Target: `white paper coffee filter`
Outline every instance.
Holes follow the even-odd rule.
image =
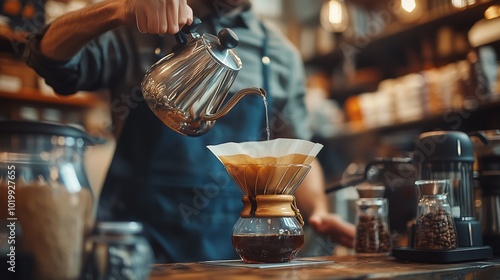
[[[267,141],[251,141],[238,143],[230,142],[217,145],[211,145],[207,146],[214,155],[220,159],[220,157],[236,155],[246,155],[252,158],[258,159],[259,158],[268,158],[273,157],[275,158],[288,161],[289,162],[275,162],[280,163],[310,164],[322,148],[322,144],[312,142],[307,140],[280,138]],[[282,158],[283,156],[294,154],[306,155],[305,162],[295,162],[289,158]],[[252,162],[246,163],[251,165]],[[243,164],[240,161],[239,164]]]

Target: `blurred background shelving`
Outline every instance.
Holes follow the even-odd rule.
[[[72,96],[59,96],[30,68],[23,61],[23,52],[27,36],[42,27],[45,23],[49,22],[59,15],[74,9],[87,5],[93,1],[81,0],[30,0],[26,1],[4,0],[0,9],[0,119],[23,119],[49,121],[63,123],[75,126],[91,131],[99,131],[99,135],[111,122],[109,114],[108,95],[104,92],[80,92]]]
[[[409,150],[416,135],[425,130],[448,129],[468,131],[500,127],[498,123],[500,108],[498,78],[500,42],[494,40],[483,46],[472,46],[470,40],[471,28],[484,21],[499,22],[500,0],[383,0],[379,1],[359,0],[252,0],[254,9],[269,23],[280,28],[297,47],[303,58],[307,76],[307,106],[313,114],[311,125],[315,133],[314,139],[326,145],[319,158],[324,162],[326,179],[337,179],[351,162],[362,162],[378,156],[390,156]],[[80,93],[71,97],[56,96],[33,71],[22,62],[22,50],[26,35],[63,13],[90,4],[93,0],[5,0],[0,17],[0,119],[24,118],[56,121],[78,125],[96,133],[105,134],[112,125],[109,111],[109,98],[106,92]]]
[[[346,0],[317,1],[293,1],[283,18],[286,23],[284,30],[302,53],[308,78],[307,98],[312,112],[316,140],[326,145],[320,156],[325,168],[328,179],[337,180],[351,162],[364,162],[375,157],[397,156],[413,149],[413,140],[421,132],[440,129],[466,131],[499,128],[500,111],[498,77],[500,46],[498,39],[479,46],[470,44],[471,29],[485,21],[498,22],[500,2],[491,0],[477,1],[388,0],[380,1]],[[477,29],[476,33],[485,31]]]
[[[86,150],[85,164],[91,186],[97,195],[103,183],[115,146],[115,142],[110,133],[112,126],[110,110],[110,98],[107,91],[91,92],[79,92],[71,96],[59,96],[30,68],[25,64],[22,57],[27,35],[39,29],[47,22],[52,21],[55,17],[91,3],[94,0],[3,0],[0,9],[0,120],[8,119],[13,120],[33,120],[55,122],[73,126],[83,129],[96,136],[107,140],[102,144],[90,147]]]

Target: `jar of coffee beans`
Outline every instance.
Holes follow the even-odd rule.
[[[451,214],[451,208],[447,198],[448,180],[420,180],[414,183],[419,188],[420,194],[417,211],[414,248],[426,250],[447,250],[456,248],[457,244],[456,231],[453,218]]]
[[[388,255],[391,249],[391,240],[388,219],[388,206],[386,198],[361,198],[356,201],[357,211],[356,222],[356,227],[355,250],[358,255]]]

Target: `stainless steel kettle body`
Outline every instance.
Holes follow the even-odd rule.
[[[193,31],[199,23],[194,23],[186,32],[190,38],[186,40],[176,35],[178,44],[173,51],[154,64],[146,73],[141,85],[144,97],[147,103],[156,116],[168,127],[184,135],[197,136],[204,134],[214,125],[216,120],[224,115],[244,96],[248,94],[257,94],[265,97],[264,90],[256,88],[249,88],[241,90],[224,104],[226,97],[233,82],[242,66],[241,61],[232,49],[238,44],[238,38],[230,29],[222,29],[218,36],[207,34],[201,36]]]

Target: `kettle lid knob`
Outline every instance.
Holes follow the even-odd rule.
[[[226,28],[221,30],[218,34],[218,36],[206,33],[201,36],[204,47],[212,57],[214,59],[222,66],[233,70],[238,71],[242,68],[242,63],[240,59],[235,52],[233,48],[237,46],[239,41],[238,36],[231,30]]]
[[[239,41],[239,39],[235,32],[230,29],[226,28],[224,28],[219,31],[218,36],[221,46],[225,49],[230,49],[234,48],[238,45]]]

